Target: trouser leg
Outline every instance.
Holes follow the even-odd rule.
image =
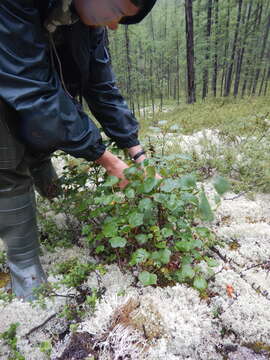
[[[12,290],[15,295],[26,300],[34,300],[34,295],[33,290],[46,280],[39,258],[39,247],[36,218],[35,198],[32,185],[32,179],[30,174],[28,165],[25,159],[25,147],[19,142],[18,142],[11,132],[12,124],[16,119],[16,114],[10,109],[0,100],[0,237],[4,242],[7,248],[7,257],[10,270]]]

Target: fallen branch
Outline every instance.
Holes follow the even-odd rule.
[[[59,313],[55,313],[53,314],[47,318],[44,322],[29,330],[23,337],[26,338],[31,335],[31,334],[37,330],[39,330],[41,328],[57,315]]]

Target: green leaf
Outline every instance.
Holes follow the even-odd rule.
[[[87,235],[91,234],[92,229],[92,225],[84,225],[82,229],[82,235]]]
[[[165,203],[168,199],[168,195],[166,194],[167,195],[163,194],[158,193],[154,194],[154,200],[159,203]]]
[[[143,224],[144,216],[143,214],[136,212],[134,212],[130,214],[128,218],[129,223],[131,227],[137,227]]]
[[[155,274],[150,273],[146,271],[144,271],[139,274],[139,279],[140,281],[144,286],[153,285],[157,283],[157,275]]]
[[[169,199],[163,206],[171,211],[174,211],[178,209],[182,209],[183,202],[182,201],[177,199],[176,197],[174,198],[172,194]]]
[[[149,193],[155,188],[158,183],[158,180],[156,178],[152,177],[148,177],[144,182],[142,187],[142,191],[145,193]]]
[[[135,166],[131,166],[131,167],[124,169],[124,175],[127,177],[125,178],[130,178],[134,175],[136,175],[138,170]]]
[[[132,254],[131,259],[129,263],[132,266],[137,265],[141,263],[143,263],[148,259],[150,254],[144,249],[141,248],[137,250]]]
[[[121,235],[124,234],[128,234],[130,230],[131,227],[129,225],[125,225],[120,228]]]
[[[189,224],[183,219],[181,219],[177,221],[177,227],[182,230],[189,228]]]
[[[155,177],[156,175],[156,170],[154,166],[148,166],[146,169],[146,173],[148,177]]]
[[[196,196],[195,195],[188,192],[184,192],[181,197],[182,200],[186,203],[188,203],[196,205],[198,204],[198,200]]]
[[[118,224],[114,222],[109,222],[111,223],[107,223],[103,225],[102,232],[104,236],[109,237],[115,237],[113,236],[117,235],[118,229]]]
[[[157,243],[156,241],[155,247],[159,249],[165,249],[167,246],[167,242],[165,241],[158,241]]]
[[[173,235],[173,230],[169,228],[163,228],[161,231],[162,236],[165,238],[169,237]]]
[[[209,267],[217,267],[219,265],[218,261],[217,261],[213,258],[207,257],[207,256],[204,258],[207,263]]]
[[[135,238],[139,244],[145,244],[148,240],[148,236],[145,234],[139,234],[135,236]]]
[[[191,253],[195,261],[196,260],[201,260],[202,258],[202,256],[200,252],[196,250],[192,250]],[[196,272],[196,269],[195,270]]]
[[[185,252],[187,252],[191,250],[192,248],[190,241],[182,240],[184,241],[180,241],[176,242],[175,247],[178,251]]]
[[[191,174],[187,174],[180,178],[179,183],[180,187],[183,188],[196,188],[196,179],[195,175]]]
[[[125,246],[127,242],[128,241],[124,238],[118,237],[114,237],[109,240],[110,243],[113,248],[121,248],[125,247]]]
[[[145,198],[141,200],[140,199],[138,206],[139,210],[142,212],[151,210],[153,207],[153,203],[151,199],[149,198]]]
[[[211,234],[209,229],[205,227],[197,227],[194,229],[198,235],[199,236],[205,239],[209,238],[210,234]]]
[[[103,185],[103,186],[107,187],[111,187],[117,184],[120,180],[118,177],[113,176],[109,176],[106,181]]]
[[[185,256],[183,256],[181,260],[183,265],[190,264],[192,263],[193,259],[191,256],[187,255]]]
[[[201,217],[204,221],[208,221],[210,222],[214,220],[214,215],[211,208],[207,198],[204,191],[202,191],[200,195],[199,212],[201,216]]]
[[[193,279],[195,275],[195,272],[190,264],[185,264],[181,266],[180,272],[181,276],[185,279]]]
[[[105,246],[101,245],[99,246],[97,246],[95,250],[96,254],[100,254],[100,253],[104,252],[105,248]]]
[[[197,249],[195,248],[200,249],[201,249],[203,245],[203,242],[201,240],[197,239],[194,239],[190,241],[192,248],[193,249]]]
[[[146,160],[145,158],[141,164],[140,162],[140,166],[143,165],[145,167],[149,166],[150,162],[150,160],[148,157]]]
[[[151,258],[155,261],[161,264],[168,264],[170,262],[171,252],[168,248],[161,250],[153,252],[151,255]]]
[[[164,193],[165,192],[169,193],[178,188],[179,188],[179,181],[171,179],[165,179],[162,184],[161,189]]]
[[[204,277],[200,276],[196,276],[193,283],[194,288],[195,288],[200,291],[202,291],[206,289],[207,289],[208,285],[206,279]]]
[[[230,190],[230,184],[226,178],[220,176],[216,176],[213,184],[215,189],[220,196],[224,195],[226,192]]]
[[[111,195],[103,196],[102,199],[102,204],[107,205],[112,205],[114,202],[114,196],[113,194]]]
[[[126,191],[125,189],[125,194],[127,198],[131,199],[135,198],[135,193],[134,189],[127,189]]]

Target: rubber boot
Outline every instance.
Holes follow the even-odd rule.
[[[11,276],[11,282],[12,292],[18,297],[27,301],[31,301],[35,299],[34,289],[38,288],[42,283],[46,281],[46,277],[41,265],[39,257],[39,246],[36,219],[35,197],[33,190],[24,194],[8,197],[2,197],[0,200],[0,237],[4,242],[7,248],[7,258]]]

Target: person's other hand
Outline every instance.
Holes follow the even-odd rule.
[[[119,184],[119,188],[123,189],[127,186],[128,182],[124,175],[124,170],[129,167],[128,166],[127,164],[114,155],[108,151],[106,150],[102,156],[94,162],[104,167],[108,174],[112,176],[115,176],[122,180]]]

